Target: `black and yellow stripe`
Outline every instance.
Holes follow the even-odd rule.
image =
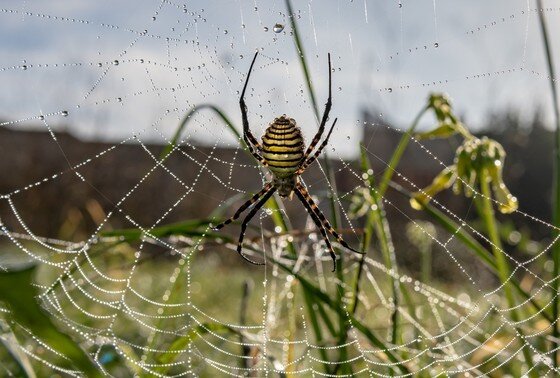
[[[301,131],[294,120],[283,115],[273,121],[267,129],[262,138],[262,155],[268,166],[275,176],[280,178],[292,176],[298,169],[303,158],[305,146]]]
[[[305,188],[301,183],[296,183],[296,191],[300,192],[305,201],[310,205],[311,209],[320,222],[322,227],[327,231],[334,237],[335,237],[340,244],[344,247],[354,252],[358,253],[362,253],[350,247],[343,239],[340,234],[336,232],[330,223],[319,209],[318,207],[311,197],[308,192]]]
[[[301,190],[301,188],[296,187],[295,193],[298,197],[304,206],[314,222],[318,228],[323,237],[325,243],[330,256],[333,262],[333,273],[336,269],[336,255],[330,242],[328,238],[327,233],[325,229],[317,215],[316,211],[316,205],[314,209],[308,200],[309,196],[305,189]]]
[[[213,230],[218,230],[238,219],[242,213],[245,210],[256,202],[264,195],[271,190],[273,185],[271,183],[267,183],[260,192],[255,194],[239,208],[233,216],[225,221],[214,227],[213,226]]]

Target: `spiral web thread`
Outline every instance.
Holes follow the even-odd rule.
[[[384,340],[387,350],[372,346],[352,325],[344,345],[317,344],[307,311],[294,297],[294,278],[268,262],[264,267],[253,267],[263,287],[254,290],[263,296],[249,307],[254,319],[241,325],[237,318],[238,308],[203,309],[199,297],[208,294],[209,287],[199,288],[198,266],[212,247],[201,237],[158,237],[153,233],[179,205],[204,191],[199,182],[202,176],[211,176],[225,193],[216,203],[217,208],[234,194],[248,195],[251,190],[235,184],[234,176],[242,174],[264,183],[266,178],[258,167],[237,161],[243,152],[223,123],[210,113],[196,113],[172,153],[195,178],[188,182],[145,144],[155,142],[169,144],[176,124],[195,105],[219,100],[238,120],[237,97],[253,48],[263,48],[254,75],[266,78],[250,83],[249,112],[255,134],[260,135],[269,119],[286,106],[296,119],[303,112],[313,125],[311,109],[295,57],[283,52],[293,50],[287,15],[283,8],[261,4],[236,4],[241,25],[231,26],[201,2],[200,6],[161,0],[144,19],[145,28],[127,22],[107,23],[67,15],[61,8],[53,15],[47,7],[30,3],[17,7],[0,9],[0,18],[51,27],[60,26],[92,33],[105,42],[106,33],[125,36],[128,41],[118,52],[99,53],[95,60],[25,62],[0,67],[0,74],[9,77],[16,71],[40,75],[61,69],[70,79],[94,73],[78,97],[64,97],[46,103],[50,108],[32,113],[25,107],[15,107],[14,116],[0,126],[15,129],[37,122],[60,148],[69,168],[0,195],[1,204],[13,215],[13,220],[0,220],[1,240],[26,259],[37,262],[48,277],[38,282],[40,304],[87,351],[103,373],[112,374],[105,360],[109,349],[115,353],[119,362],[142,374],[160,376],[190,376],[194,375],[273,376],[283,373],[304,376],[328,376],[322,366],[350,365],[357,376],[404,376],[386,356],[397,352],[413,375],[483,376],[497,372],[503,366],[523,360],[523,349],[528,349],[540,375],[557,376],[549,348],[552,323],[540,324],[534,314],[514,323],[510,312],[531,308],[530,300],[538,301],[546,311],[558,294],[554,289],[555,277],[544,279],[532,263],[547,254],[558,239],[553,239],[523,261],[506,254],[513,273],[522,275],[532,282],[530,298],[509,309],[500,296],[501,284],[490,288],[480,284],[455,253],[460,247],[455,234],[440,232],[435,235],[399,205],[384,197],[384,206],[411,224],[432,241],[433,245],[461,275],[462,289],[420,281],[396,268],[390,269],[369,254],[365,259],[360,301],[364,322],[385,339],[391,315],[395,310],[406,325],[402,338],[395,343]],[[150,162],[150,169],[110,207],[87,238],[78,241],[38,236],[18,210],[18,197],[68,178],[88,184],[80,169],[104,159],[129,142],[136,144]],[[167,104],[107,148],[74,164],[67,159],[57,137],[60,120],[84,121],[97,112],[117,112],[121,107],[142,105],[138,98]],[[288,241],[298,245],[299,257],[286,263],[309,270],[323,292],[351,291],[349,284],[337,285],[336,276],[323,269],[329,261],[319,237],[312,231],[306,239],[282,234],[270,237],[263,224],[273,213],[264,209],[253,222],[261,232],[256,246],[282,262]],[[547,74],[525,66],[527,42],[525,37],[521,64],[494,71],[416,82],[402,81],[376,88],[382,101],[396,93],[421,93],[433,89],[443,90],[458,82],[494,79],[519,74],[545,80]],[[149,226],[137,221],[125,206],[157,171],[164,171],[169,182],[180,187],[179,197],[165,200],[161,213]],[[81,373],[58,365],[60,353],[22,327],[17,329],[19,350],[42,369],[76,375]],[[126,221],[127,227],[141,230],[141,241],[130,245],[125,262],[106,259],[97,251],[116,240],[101,233],[115,216]],[[466,39],[509,24],[524,29],[526,16],[541,11],[554,16],[560,9],[516,8],[512,7],[464,31]],[[305,40],[310,43],[317,83],[324,86],[322,30],[315,27],[323,13],[314,14],[311,2],[293,15],[310,31]],[[437,41],[405,48],[402,40],[380,61],[390,67],[400,54],[413,61],[417,55],[429,56],[450,42],[438,30],[435,0],[432,17]],[[435,199],[431,202],[468,232],[491,245],[491,241],[474,226]],[[395,279],[409,292],[415,311],[391,298],[389,280]],[[335,199],[355,241],[360,236],[344,208],[353,190],[338,193]],[[334,149],[328,153],[354,178],[355,190],[363,185],[363,176]],[[443,167],[448,165],[416,139],[411,147]],[[284,76],[295,85],[287,91],[275,90],[269,75]],[[360,258],[345,254],[344,274],[352,276]],[[155,246],[166,251],[170,261],[151,260],[147,249]],[[555,230],[555,226],[522,211],[515,212],[525,220]],[[139,80],[138,71],[143,77],[140,86],[113,86],[115,78]],[[394,174],[413,192],[422,188],[397,169]],[[216,153],[223,144],[235,148],[230,159],[224,159]],[[329,181],[324,171],[322,180],[306,183],[311,193]],[[373,16],[370,2],[362,2],[363,23]],[[288,316],[299,324],[295,333],[286,333]],[[152,58],[142,55],[154,45],[164,52]],[[333,113],[345,111],[335,105],[344,92],[341,87],[335,94]],[[145,284],[147,266],[159,275]],[[192,340],[170,350],[173,341],[188,337]],[[370,159],[386,162],[366,146]],[[204,150],[199,147],[198,136],[211,143]],[[337,357],[342,347],[350,351],[342,361]],[[335,68],[345,60],[333,53]],[[375,129],[391,127],[378,123],[366,125]],[[263,29],[260,37],[250,34],[255,28]],[[284,28],[277,33],[271,18]],[[405,22],[399,12],[401,33]],[[359,49],[348,37],[352,51]],[[217,165],[226,166],[225,171],[211,168]],[[343,8],[357,7],[353,4],[339,4]],[[103,128],[119,127],[118,121]],[[356,146],[359,139],[347,136]],[[229,296],[242,296],[235,290]],[[191,60],[182,53],[187,49]]]

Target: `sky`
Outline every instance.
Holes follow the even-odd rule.
[[[181,119],[194,105],[213,104],[222,110],[240,128],[239,95],[255,50],[260,50],[246,97],[251,125],[256,135],[261,135],[274,117],[284,113],[295,119],[302,128],[307,140],[311,139],[317,127],[293,37],[285,1],[147,1],[20,1],[4,0],[0,6],[0,81],[0,119],[3,127],[66,130],[83,139],[103,140],[115,143],[135,137],[146,142],[164,143],[172,137]],[[408,126],[431,92],[446,92],[471,129],[479,128],[490,112],[513,108],[529,119],[538,108],[546,122],[552,125],[552,102],[535,1],[387,0],[292,0],[294,15],[308,62],[313,85],[321,111],[328,92],[327,54],[331,53],[333,68],[333,107],[331,116],[339,119],[331,143],[341,157],[354,156],[363,130],[362,113],[365,108],[376,112],[388,123],[404,128]],[[214,145],[238,145],[221,120],[207,109],[194,116],[183,136],[186,141]],[[556,1],[544,1],[543,11],[548,21],[556,72],[560,72],[560,42],[552,36],[560,35],[560,7]],[[421,126],[433,126],[429,116]]]

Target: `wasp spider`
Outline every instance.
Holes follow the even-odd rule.
[[[266,130],[260,144],[250,131],[244,96],[254,64],[258,54],[257,51],[250,66],[240,99],[240,104],[243,126],[243,137],[250,152],[256,160],[271,171],[273,179],[265,185],[261,191],[257,193],[239,208],[233,216],[214,228],[218,230],[239,218],[243,211],[255,204],[242,222],[237,251],[244,259],[254,264],[263,265],[249,259],[242,254],[242,245],[248,223],[257,212],[277,190],[281,198],[292,199],[293,193],[299,198],[321,233],[333,262],[333,272],[336,268],[336,256],[327,234],[330,233],[344,247],[357,253],[361,253],[351,248],[334,229],[325,217],[298,178],[318,157],[327,144],[337,120],[335,119],[326,137],[317,150],[312,152],[322,137],[332,104],[331,97],[331,67],[330,54],[328,55],[329,75],[329,95],[318,131],[306,150],[301,130],[293,119],[283,115],[275,119]]]

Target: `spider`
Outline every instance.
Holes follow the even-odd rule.
[[[331,65],[330,54],[328,54],[329,82],[329,93],[325,108],[319,128],[314,138],[306,150],[302,134],[294,119],[288,118],[285,114],[275,119],[268,127],[262,137],[262,144],[258,142],[250,130],[244,96],[254,64],[258,55],[258,51],[252,60],[239,101],[241,110],[243,129],[243,138],[248,147],[249,151],[258,162],[269,169],[273,177],[272,181],[265,184],[261,191],[255,194],[237,210],[233,216],[222,223],[214,227],[214,230],[218,230],[239,218],[242,213],[251,206],[256,203],[242,222],[237,251],[244,259],[253,264],[259,265],[263,264],[251,260],[242,254],[242,245],[248,223],[257,212],[277,190],[280,197],[292,199],[294,192],[302,203],[321,233],[333,262],[333,273],[336,268],[336,257],[331,243],[327,235],[329,232],[344,247],[356,253],[362,253],[351,248],[334,229],[313,200],[306,189],[299,180],[299,176],[317,159],[328,142],[337,120],[335,119],[325,139],[313,154],[314,149],[322,137],[332,104],[331,85]]]

